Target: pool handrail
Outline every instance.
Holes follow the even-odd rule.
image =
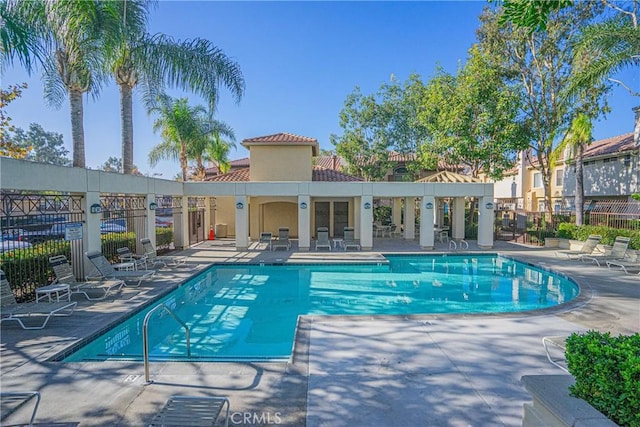
[[[191,357],[190,344],[190,331],[188,325],[177,316],[165,303],[161,303],[148,312],[145,317],[143,323],[143,355],[144,359],[145,381],[147,384],[151,383],[149,371],[149,359],[148,336],[148,323],[151,316],[154,312],[162,308],[178,322],[184,327],[187,346],[187,357]]]

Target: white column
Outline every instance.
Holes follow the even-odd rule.
[[[236,246],[236,250],[247,250],[249,243],[249,208],[247,198],[246,196],[235,196],[235,202],[234,206],[235,210],[235,228]]]
[[[434,196],[424,196],[421,203],[420,208],[421,217],[420,224],[420,245],[421,249],[425,249],[432,250],[434,247],[434,225],[436,206],[436,201]]]
[[[137,235],[136,250],[137,253],[140,253],[144,251],[140,242],[143,237],[149,238],[153,246],[153,247],[157,247],[156,240],[156,209],[150,209],[151,204],[156,202],[156,195],[150,193],[146,195],[147,222],[146,222],[147,236]]]
[[[413,240],[415,237],[415,197],[409,197],[405,199],[405,212],[404,219],[405,217],[404,230],[404,238],[407,240]]]
[[[189,205],[188,196],[181,196],[181,207],[177,216],[175,213],[176,209],[174,207],[174,243],[177,249],[189,248]]]
[[[486,196],[479,198],[478,211],[478,246],[482,249],[489,249],[493,247],[494,210],[493,195],[489,196]]]
[[[398,230],[401,226],[402,216],[402,199],[397,197],[392,199],[392,223],[398,226]]]
[[[310,196],[306,195],[298,195],[298,236],[299,240],[298,247],[299,251],[309,251],[310,246],[311,232],[311,213],[310,215],[311,207]]]
[[[100,192],[86,192],[84,200],[85,206],[83,206],[85,213],[86,223],[83,232],[83,244],[85,252],[97,250],[97,251],[101,251],[101,231],[100,227],[102,218],[102,213],[91,213],[91,206],[101,206]],[[84,274],[86,275],[92,272],[94,269],[93,265],[83,253],[80,258],[84,260]],[[78,246],[75,245],[71,245],[72,250]],[[72,255],[72,259],[77,259],[73,253]]]
[[[373,223],[373,196],[369,195],[363,195],[360,199],[360,204],[356,208],[356,213],[359,209],[360,214],[359,217],[360,243],[362,250],[371,250],[373,247],[373,231],[372,227]]]
[[[460,240],[464,239],[465,235],[465,201],[464,197],[456,197],[453,199],[453,203],[452,210],[453,208],[452,227],[452,235],[451,235],[454,240]]]
[[[212,221],[213,216],[211,210],[211,200],[212,198],[206,195],[205,200],[204,220],[205,228],[205,240],[208,240],[210,231],[214,226],[213,222]]]

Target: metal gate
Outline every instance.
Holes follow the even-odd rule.
[[[112,261],[118,261],[117,249],[123,247],[128,247],[132,252],[142,254],[143,250],[140,240],[148,236],[147,225],[146,196],[117,195],[110,194],[101,196],[102,217],[100,226],[101,234],[101,244],[102,252],[106,257]]]
[[[49,264],[49,257],[63,254],[70,262],[77,278],[84,277],[83,259],[84,255],[83,239],[72,240],[66,229],[81,227],[84,222],[83,196],[64,194],[43,194],[7,191],[3,190],[0,194],[0,268],[4,271],[18,301],[27,301],[34,298],[36,288],[52,282],[55,278]]]
[[[188,197],[189,204],[188,208],[189,236],[189,244],[192,245],[201,242],[205,240],[205,224],[204,217],[206,205],[206,197]]]

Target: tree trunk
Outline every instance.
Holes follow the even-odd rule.
[[[133,134],[132,111],[132,88],[125,84],[120,84],[120,95],[121,123],[122,151],[123,174],[133,174]]]
[[[73,166],[76,167],[85,168],[85,148],[83,122],[83,107],[82,92],[75,90],[69,90],[70,109],[72,132],[73,156]]]
[[[180,161],[182,172],[182,176],[183,182],[186,182],[187,180],[188,158],[187,160],[186,145],[183,143],[181,143]]]
[[[583,165],[583,161],[584,145],[580,143],[577,148],[576,159],[576,168],[575,173],[576,179],[575,198],[576,220],[576,225],[579,226],[583,225],[584,219],[584,186]]]

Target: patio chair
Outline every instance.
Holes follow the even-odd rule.
[[[133,263],[136,270],[140,269],[145,270],[147,269],[147,255],[137,255],[132,253],[128,247],[122,247],[116,249],[119,258],[121,263]]]
[[[272,249],[275,250],[279,248],[285,248],[285,250],[290,250],[291,246],[291,243],[289,239],[289,227],[280,227],[277,239],[272,243]]]
[[[318,227],[317,231],[316,250],[317,251],[321,248],[325,248],[331,251],[331,243],[329,239],[329,231],[327,227]]]
[[[188,256],[172,256],[168,255],[162,256],[158,256],[156,250],[151,242],[150,238],[142,238],[141,243],[144,249],[144,254],[147,259],[147,264],[154,268],[156,264],[161,264],[165,267],[170,265],[175,267],[186,264]]]
[[[226,405],[225,426],[228,426],[229,420],[230,405],[228,399],[224,397],[217,397],[183,396],[173,395],[167,402],[163,408],[153,419],[149,427],[172,426],[187,426],[191,427],[206,426],[214,426],[222,410]]]
[[[90,251],[85,253],[86,256],[95,267],[95,272],[86,277],[91,278],[121,280],[125,281],[125,286],[129,283],[135,283],[135,286],[139,286],[143,280],[150,279],[155,274],[155,270],[137,270],[117,271],[114,267],[104,256],[100,251]]]
[[[612,261],[619,261],[623,260],[626,256],[626,252],[630,241],[630,237],[617,236],[615,241],[610,253],[605,255],[584,255],[579,258],[581,261],[590,260],[595,263],[599,266],[601,266],[601,262]]]
[[[631,274],[636,271],[638,271],[637,275],[640,275],[640,258],[635,261],[613,260],[606,261],[607,266],[610,270],[613,267],[618,267],[622,270],[627,274]]]
[[[106,298],[114,290],[120,291],[125,282],[121,280],[108,280],[84,282],[78,282],[65,255],[61,255],[48,258],[49,262],[53,270],[56,277],[55,283],[60,283],[69,285],[71,294],[83,294],[89,300],[101,300]],[[89,291],[101,292],[102,294],[93,298],[89,296]]]
[[[55,315],[62,316],[67,316],[72,314],[78,302],[65,301],[59,302],[40,302],[18,303],[11,289],[4,272],[0,269],[0,315],[1,313],[0,323],[6,321],[17,321],[24,330],[37,330],[45,328],[50,318]],[[37,326],[28,326],[23,323],[22,319],[27,317],[31,318],[40,316],[45,318],[42,324]]]
[[[566,363],[565,353],[566,347],[566,342],[567,336],[546,336],[542,338],[542,343],[546,353],[546,355],[550,363],[568,373],[569,373]],[[553,348],[556,350],[551,350]]]
[[[346,252],[349,248],[355,248],[353,249],[361,250],[361,246],[356,242],[354,228],[352,227],[345,227],[344,230],[344,235],[342,244],[343,248]]]
[[[602,239],[602,235],[595,235],[591,234],[587,239],[579,250],[563,250],[555,251],[555,255],[558,257],[566,256],[569,259],[578,259],[583,256],[591,255],[594,251]]]
[[[268,247],[270,251],[272,249],[273,235],[271,232],[261,232],[259,242],[261,244],[265,244],[265,248]]]

